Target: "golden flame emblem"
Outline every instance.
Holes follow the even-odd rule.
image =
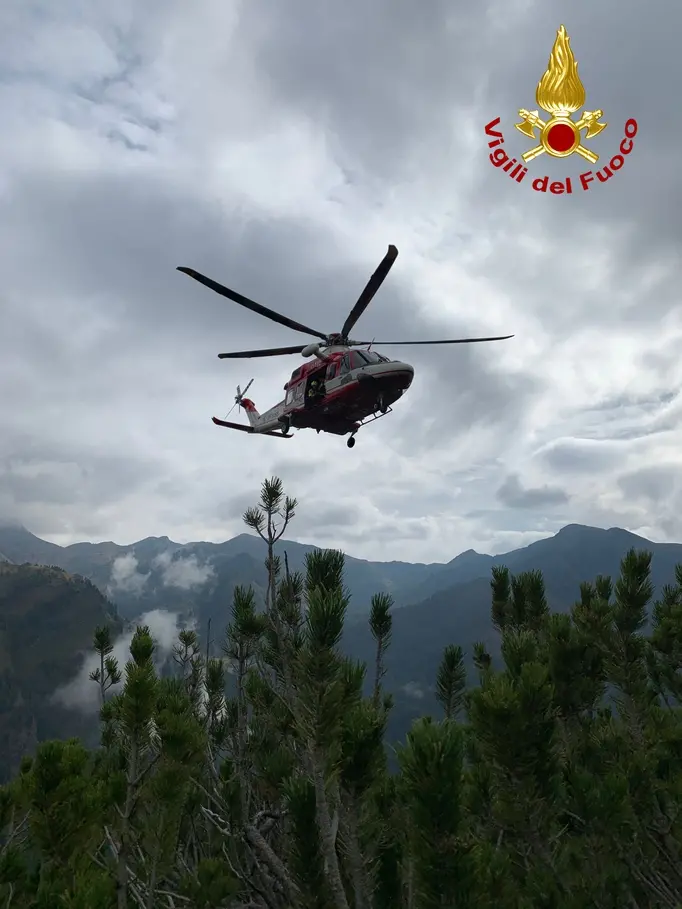
[[[548,121],[543,121],[536,111],[518,110],[523,122],[514,125],[518,130],[531,139],[538,139],[540,144],[521,155],[526,163],[545,152],[553,157],[562,158],[577,153],[594,165],[600,156],[581,145],[581,131],[586,129],[585,138],[590,139],[600,134],[608,124],[598,122],[603,115],[603,110],[585,111],[577,122],[571,119],[571,115],[584,106],[586,97],[585,89],[578,73],[578,65],[570,46],[570,39],[563,24],[559,29],[550,55],[547,69],[536,88],[536,103],[551,116]],[[539,138],[535,133],[536,128],[540,130]]]

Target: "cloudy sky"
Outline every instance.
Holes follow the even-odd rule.
[[[678,44],[682,7],[659,0],[655,16],[635,0],[591,2],[355,0],[196,0],[192,5],[176,0],[5,0],[0,11],[0,427],[0,514],[57,543],[167,535],[178,541],[225,539],[241,531],[240,512],[268,475],[277,474],[302,504],[290,536],[369,558],[445,561],[467,547],[496,553],[523,545],[573,522],[626,527],[658,540],[682,540],[680,359],[681,193]],[[231,433],[210,423],[232,405],[235,386],[255,378],[250,394],[262,411],[280,399],[284,382],[300,358],[221,363],[218,351],[303,342],[305,338],[240,309],[174,270],[186,264],[324,331],[336,331],[391,242],[401,256],[355,332],[368,337],[413,339],[515,333],[513,341],[462,348],[386,350],[415,364],[415,382],[392,415],[361,432],[352,452],[340,438],[301,432],[288,442]],[[633,152],[609,182],[580,191],[577,176],[592,166],[576,156],[563,161],[536,158],[523,185],[491,166],[483,126],[499,115],[507,149],[517,157],[531,145],[513,126],[518,108],[536,109],[535,90],[561,23],[566,25],[587,92],[587,109],[603,108],[608,129],[589,143],[604,164],[617,152],[628,117],[640,124]],[[572,196],[534,193],[530,179],[574,177]]]

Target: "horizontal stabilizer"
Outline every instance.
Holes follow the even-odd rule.
[[[259,432],[251,426],[247,426],[218,419],[217,417],[213,417],[212,420],[214,424],[224,427],[253,434],[265,435],[278,438],[292,438],[292,433],[287,434],[275,431]]]

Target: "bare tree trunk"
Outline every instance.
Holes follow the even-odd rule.
[[[99,680],[100,698],[100,702],[102,706],[104,705],[106,700],[105,673],[105,659],[104,650],[100,655],[100,676]]]
[[[325,786],[324,764],[321,755],[311,748],[313,769],[313,778],[316,796],[317,819],[320,835],[322,852],[325,862],[328,881],[336,909],[349,909],[336,852],[335,836],[332,826],[331,814]]]
[[[135,793],[135,785],[137,776],[138,750],[137,742],[132,740],[128,764],[126,795],[124,807],[121,818],[120,842],[117,861],[117,909],[128,909],[128,893],[129,879],[128,862],[130,855],[130,823]]]
[[[375,676],[373,694],[373,702],[375,707],[378,708],[380,700],[381,686],[381,681],[383,674],[383,641],[381,637],[377,641],[377,646],[375,660]]]
[[[274,541],[275,533],[273,527],[271,515],[268,515],[267,534],[268,564],[268,587],[266,599],[266,609],[270,615],[274,610],[276,594],[275,585],[276,580],[275,576],[274,553]]]
[[[240,650],[237,671],[237,776],[239,780],[240,798],[240,805],[242,814],[241,823],[245,824],[247,822],[249,807],[248,786],[246,761],[247,719],[247,708],[244,684],[246,671],[246,661],[240,646]]]
[[[344,825],[344,830],[354,893],[354,909],[371,909],[370,896],[370,890],[367,877],[365,862],[359,840],[359,825],[354,802],[351,796],[346,796],[342,802]]]
[[[158,868],[160,856],[162,850],[161,841],[166,814],[166,809],[162,808],[158,822],[158,829],[157,834],[159,837],[154,853],[151,870],[149,877],[146,909],[155,909],[155,894],[158,878]]]
[[[261,859],[277,879],[282,887],[286,892],[289,899],[295,899],[298,892],[296,887],[290,877],[284,864],[270,847],[255,825],[251,824],[245,828],[245,835],[248,842],[259,855]]]
[[[406,878],[407,900],[407,909],[414,909],[414,863],[413,859],[410,855],[407,860]]]

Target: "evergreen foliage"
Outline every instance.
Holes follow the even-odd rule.
[[[99,626],[93,639],[100,666],[90,676],[101,697],[101,746],[92,752],[77,740],[43,743],[0,794],[0,905],[13,909],[484,909],[679,909],[682,901],[682,565],[656,605],[651,603],[650,554],[632,551],[623,559],[620,577],[584,583],[570,615],[551,613],[540,572],[513,575],[496,566],[491,581],[491,617],[501,636],[501,664],[496,665],[481,643],[473,650],[479,685],[466,691],[463,651],[455,642],[446,647],[433,681],[444,715],[417,721],[397,753],[398,772],[389,773],[383,735],[392,701],[381,685],[391,636],[391,597],[379,594],[372,602],[370,625],[376,644],[375,664],[368,668],[345,657],[339,647],[348,605],[341,552],[310,553],[304,574],[293,573],[274,554],[274,547],[297,508],[274,477],[263,485],[260,501],[243,518],[265,540],[268,586],[266,611],[259,613],[252,590],[235,588],[220,657],[210,657],[193,631],[181,631],[175,651],[177,673],[161,679],[154,669],[154,642],[147,627],[137,627],[124,668],[113,659],[111,633]]]

